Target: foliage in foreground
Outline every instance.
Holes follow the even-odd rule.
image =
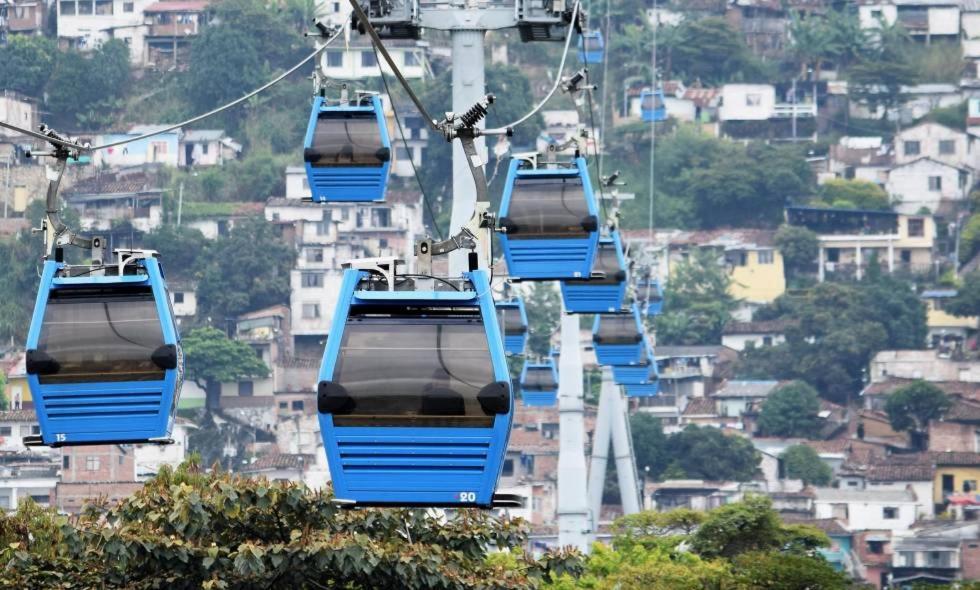
[[[706,513],[682,509],[664,513],[646,512],[621,518],[613,524],[613,547],[596,544],[585,565],[585,572],[577,579],[568,574],[545,586],[551,590],[593,589],[598,590],[701,590],[706,589],[757,590],[844,589],[848,581],[815,552],[830,542],[822,532],[809,527],[782,523],[767,497],[754,496]]]
[[[0,558],[6,566],[0,572],[0,587],[11,588],[243,589],[248,588],[417,588],[421,589],[534,588],[555,575],[577,574],[580,561],[574,552],[551,552],[536,560],[520,552],[529,534],[523,521],[496,517],[477,510],[463,510],[454,518],[443,519],[421,510],[342,510],[331,503],[329,495],[289,482],[246,479],[224,473],[205,473],[193,462],[175,471],[165,470],[136,494],[114,506],[90,506],[84,514],[70,519],[26,501],[15,514],[0,517]],[[512,548],[509,554],[490,553],[496,548]]]

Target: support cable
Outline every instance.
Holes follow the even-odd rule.
[[[434,229],[439,239],[443,240],[444,236],[438,224],[437,218],[423,184],[412,153],[405,135],[403,126],[385,75],[379,68],[383,85],[391,103],[391,106],[395,121],[405,149],[409,156],[409,160],[419,189],[422,197],[423,203],[430,217]],[[374,47],[375,56],[377,60],[378,48]]]
[[[0,121],[0,126],[58,146],[83,152],[89,152],[116,147],[130,143],[140,141],[190,125],[225,111],[238,105],[278,84],[323,52],[331,43],[337,39],[344,30],[342,25],[326,42],[295,65],[264,85],[231,102],[182,122],[148,133],[135,137],[96,146],[83,145],[55,138]]]

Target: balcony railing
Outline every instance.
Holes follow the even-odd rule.
[[[188,22],[186,23],[173,23],[151,24],[149,32],[149,36],[154,37],[186,37],[193,36],[198,34],[198,24],[195,22]]]
[[[809,118],[816,117],[817,113],[817,106],[813,103],[776,103],[774,107],[772,118],[781,119],[793,118],[795,113],[795,118]]]

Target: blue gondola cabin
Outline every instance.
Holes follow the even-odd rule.
[[[523,301],[519,296],[508,300],[497,302],[496,306],[498,317],[498,323],[502,330],[505,352],[509,355],[524,355],[528,337],[528,326],[525,308]]]
[[[604,39],[601,31],[597,30],[583,32],[579,37],[578,42],[578,56],[579,62],[586,65],[601,64],[603,60],[605,47]]]
[[[628,278],[627,267],[618,231],[613,231],[609,237],[601,238],[589,280],[567,280],[561,282],[561,291],[566,311],[573,313],[613,313],[623,310],[627,292]]]
[[[626,312],[613,314],[597,314],[593,324],[593,344],[597,361],[604,365],[632,365],[646,361],[645,340],[645,334],[638,307],[635,303]]]
[[[640,101],[642,120],[646,122],[656,122],[665,121],[667,117],[663,90],[659,89],[653,90],[649,89],[645,89],[641,92]]]
[[[520,383],[522,400],[525,405],[531,407],[542,407],[553,406],[557,402],[558,390],[558,375],[553,358],[540,363],[526,362],[522,371]]]

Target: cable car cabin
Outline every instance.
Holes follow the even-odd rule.
[[[522,399],[525,406],[534,407],[554,406],[557,401],[558,389],[558,375],[553,358],[540,363],[527,362],[522,370],[520,383]]]
[[[664,121],[667,119],[663,89],[649,90],[651,89],[645,89],[641,91],[640,102],[642,120],[646,122],[655,122]]]
[[[527,163],[516,159],[511,160],[502,200],[499,225],[503,231],[499,238],[511,277],[536,280],[556,280],[586,277],[590,276],[599,238],[598,210],[584,158],[575,158],[570,166],[562,168],[539,168],[521,167]]]
[[[655,364],[655,359],[652,350],[644,340],[642,345],[643,349],[639,362],[630,364],[612,365],[613,377],[615,382],[620,385],[640,385],[646,383],[649,378],[651,364]]]
[[[526,312],[523,301],[519,296],[505,301],[496,302],[498,323],[502,331],[505,353],[509,355],[524,355],[528,336],[528,326]]]
[[[613,231],[610,237],[600,239],[590,278],[586,280],[567,280],[561,282],[561,291],[566,311],[572,313],[615,313],[623,309],[627,291],[627,267],[618,231]]]
[[[324,98],[319,96],[314,100],[304,144],[304,159],[307,177],[314,202],[378,202],[384,200],[390,167],[391,146],[380,98],[375,95],[360,96],[350,104],[327,105]]]
[[[606,365],[630,365],[642,363],[646,360],[644,331],[638,307],[635,303],[626,312],[611,314],[597,314],[594,321],[593,332],[593,342],[596,358],[599,364]]]
[[[415,281],[399,276],[395,291],[389,291],[385,278],[359,270],[346,270],[319,374],[318,395],[319,419],[336,498],[359,505],[491,507],[511,428],[513,400],[509,374],[486,271],[468,272],[459,280],[436,280],[431,290],[416,290]]]
[[[119,275],[119,265],[106,265],[103,276],[94,274],[91,266],[73,267],[51,260],[45,261],[27,342],[26,371],[41,430],[41,443],[50,446],[169,442],[183,375],[183,362],[180,342],[160,264],[155,257],[131,258]]]
[[[582,32],[584,33],[578,37],[578,58],[580,63],[588,65],[593,64],[599,64],[603,61],[605,45],[602,33],[598,30]]]
[[[653,397],[659,394],[660,390],[660,377],[657,363],[654,359],[647,367],[648,371],[647,377],[643,383],[635,384],[627,384],[624,386],[627,397]]]
[[[653,316],[658,315],[662,312],[663,306],[663,295],[658,281],[654,279],[644,278],[637,281],[636,288],[636,300],[644,314],[648,316]]]

